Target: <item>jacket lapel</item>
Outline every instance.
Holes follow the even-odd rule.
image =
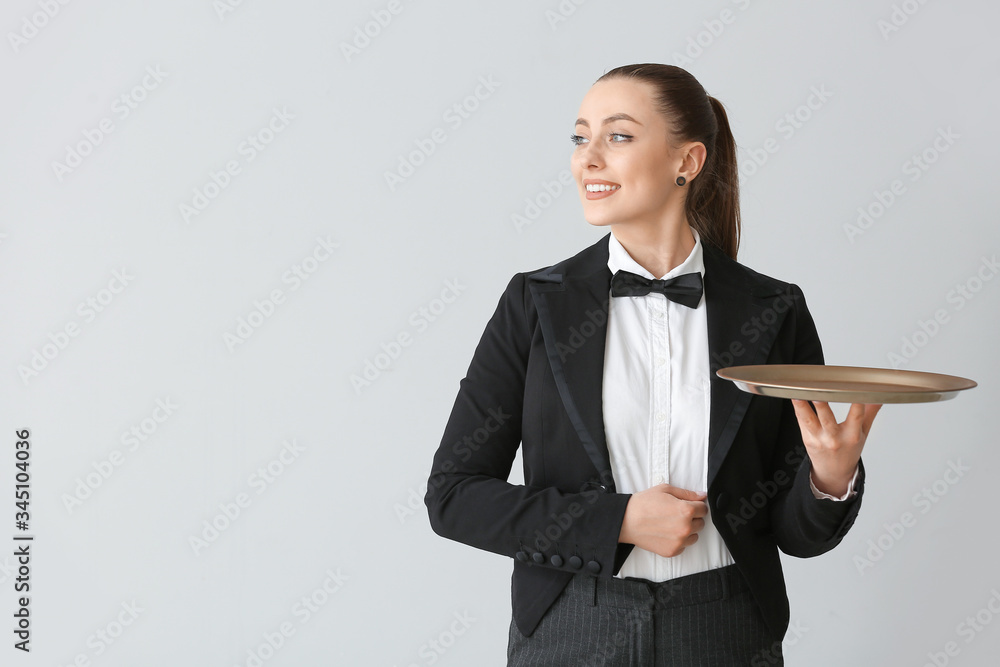
[[[781,283],[751,271],[730,258],[717,248],[704,243],[705,276],[711,400],[709,438],[708,483],[709,488],[733,444],[737,432],[753,396],[739,389],[734,382],[719,377],[715,371],[728,366],[764,364],[790,305],[790,293],[783,291]]]
[[[605,434],[602,405],[603,374],[611,278],[608,262],[607,235],[601,240],[572,258],[530,276],[529,284],[537,311],[547,354],[561,400],[587,454],[591,460],[602,484],[613,493],[615,488]]]
[[[529,276],[529,285],[537,312],[548,358],[562,403],[598,476],[609,492],[616,492],[615,481],[612,474],[603,418],[602,391],[611,277],[608,261],[609,232],[596,243],[570,258]],[[779,283],[747,269],[710,244],[703,242],[704,278],[710,363],[710,406],[708,483],[710,487],[733,443],[752,396],[738,389],[734,383],[718,377],[715,371],[726,366],[764,363],[789,306]]]

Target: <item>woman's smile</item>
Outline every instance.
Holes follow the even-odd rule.
[[[606,198],[612,195],[620,189],[621,185],[598,179],[586,179],[583,181],[586,191],[586,199],[593,200]]]

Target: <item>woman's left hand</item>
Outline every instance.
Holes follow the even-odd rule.
[[[883,404],[852,404],[845,421],[839,424],[827,402],[812,401],[817,410],[815,414],[808,406],[809,401],[791,398],[802,434],[803,441],[812,465],[812,475],[813,483],[819,491],[840,497],[847,491],[875,416]]]

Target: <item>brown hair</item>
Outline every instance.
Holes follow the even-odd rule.
[[[633,78],[652,84],[656,91],[654,100],[660,112],[664,115],[673,136],[681,141],[700,141],[707,147],[706,161],[698,175],[688,183],[689,190],[685,200],[685,213],[691,226],[697,229],[703,241],[709,242],[736,260],[740,238],[739,178],[735,143],[723,104],[713,97],[709,96],[694,76],[682,68],[670,65],[648,63],[621,66],[607,72],[594,82],[611,79]]]

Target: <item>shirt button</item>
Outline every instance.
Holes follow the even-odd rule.
[[[656,415],[656,419],[661,422],[665,420],[665,414],[662,412],[657,412]]]
[[[665,359],[662,357],[657,357],[656,360],[656,365],[661,366],[665,363]]]

